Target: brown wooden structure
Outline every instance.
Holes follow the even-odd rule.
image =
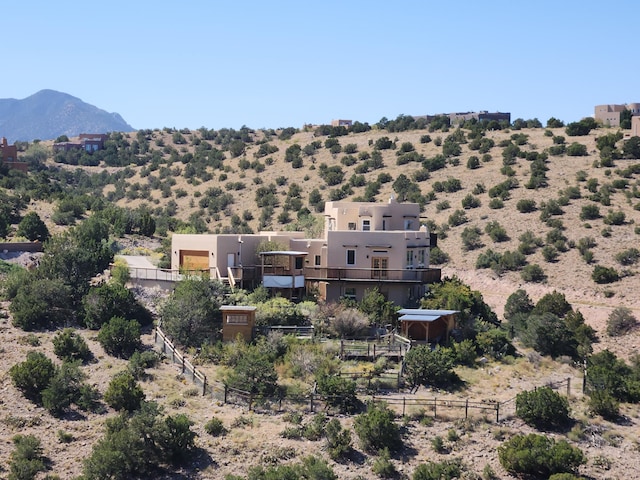
[[[235,340],[239,334],[247,342],[251,341],[255,325],[255,316],[256,306],[228,306],[220,306],[222,314],[223,325],[222,330],[224,342]]]
[[[455,325],[455,317],[460,311],[450,310],[410,309],[402,309],[398,311],[402,335],[416,342],[425,343],[437,343],[447,340],[451,331]]]

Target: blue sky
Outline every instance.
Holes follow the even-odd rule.
[[[248,1],[184,0],[180,2],[138,0],[98,2],[36,0],[3,2],[0,34],[2,39],[0,97],[21,99],[46,88],[65,92],[110,112],[117,112],[135,128],[239,128],[244,125],[254,128],[300,127],[305,123],[328,123],[336,117],[375,123],[383,117],[481,110],[511,112],[513,118],[539,118],[544,124],[551,115],[568,123],[592,114],[595,104],[640,102],[635,24],[640,16],[640,3],[636,0],[585,0],[333,1]]]

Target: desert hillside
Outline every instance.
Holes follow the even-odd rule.
[[[322,225],[322,205],[327,200],[386,201],[391,197],[423,205],[423,222],[438,234],[438,250],[432,252],[432,263],[441,267],[444,276],[456,276],[479,292],[502,319],[506,298],[518,289],[526,290],[534,302],[547,293],[559,290],[599,336],[594,351],[609,349],[626,360],[636,353],[640,340],[639,328],[617,338],[606,335],[607,318],[614,308],[626,305],[636,316],[640,315],[638,268],[640,159],[630,158],[624,133],[600,127],[583,136],[568,136],[564,128],[537,128],[478,130],[471,126],[461,129],[392,131],[377,129],[333,137],[311,127],[302,131],[196,131],[165,129],[112,134],[105,151],[90,156],[70,154],[54,155],[48,143],[29,147],[24,156],[33,161],[39,151],[37,171],[30,174],[34,184],[44,179],[52,195],[33,196],[25,209],[37,211],[53,233],[63,231],[75,205],[78,219],[111,202],[121,207],[151,213],[157,226],[153,240],[140,236],[118,240],[123,253],[152,253],[159,263],[166,246],[153,250],[174,232],[231,233],[298,228],[314,235]],[[592,415],[582,389],[583,369],[566,357],[553,360],[517,343],[518,355],[503,359],[481,359],[472,367],[455,368],[463,384],[459,391],[433,388],[384,393],[394,404],[405,447],[390,459],[398,478],[411,478],[420,463],[460,459],[466,470],[464,478],[513,479],[498,461],[498,447],[517,434],[537,431],[515,416],[513,398],[521,391],[568,380],[572,426],[546,435],[582,448],[586,463],[578,471],[587,478],[624,478],[638,469],[638,404],[622,404],[615,422]],[[168,415],[186,414],[193,422],[197,455],[188,467],[156,474],[168,479],[246,477],[251,467],[296,463],[310,453],[325,460],[340,479],[372,478],[379,456],[361,449],[355,434],[354,417],[327,411],[354,437],[354,450],[349,460],[331,461],[325,441],[288,437],[286,432],[313,421],[313,414],[296,415],[289,411],[261,413],[203,395],[167,354],[139,382],[147,400],[156,401]],[[10,368],[35,349],[56,360],[52,340],[59,331],[26,332],[14,326],[9,303],[4,302],[0,311],[2,397],[0,463],[8,466],[14,447],[11,438],[18,434],[32,434],[41,439],[50,474],[70,479],[82,474],[82,462],[105,435],[105,420],[117,414],[103,402],[97,411],[72,410],[57,418],[24,397],[12,383]],[[103,394],[116,373],[129,368],[127,361],[106,353],[95,330],[77,329],[93,354],[93,360],[81,367],[92,387]],[[410,408],[401,417],[404,396],[419,399],[468,400],[509,405],[499,423],[489,414],[478,412],[465,421],[458,412],[440,411],[435,421],[423,408]],[[289,390],[306,391],[314,378],[292,379],[290,359],[274,367]],[[207,362],[199,367],[213,383],[225,379],[231,367]],[[227,435],[213,437],[204,427],[213,416],[221,420]],[[151,326],[142,335],[143,349],[155,348]],[[324,355],[336,357],[336,344],[319,345]],[[340,366],[364,371],[374,367],[346,361]],[[183,352],[195,362],[196,348]],[[441,449],[434,446],[435,437],[444,442]],[[137,289],[140,299],[151,293]],[[363,401],[371,392],[361,391]]]
[[[521,286],[535,299],[551,289],[561,290],[582,309],[625,305],[637,311],[638,263],[634,253],[640,238],[640,227],[636,222],[640,206],[640,159],[621,158],[629,135],[624,131],[600,127],[583,136],[568,136],[565,128],[532,128],[474,131],[473,127],[458,129],[391,131],[379,129],[333,137],[311,127],[301,131],[267,131],[149,130],[117,135],[112,147],[124,161],[123,166],[111,166],[114,162],[101,161],[98,166],[80,167],[105,179],[94,190],[123,207],[145,207],[158,218],[159,234],[187,228],[197,232],[228,233],[244,231],[301,229],[316,235],[321,226],[323,201],[342,199],[386,202],[390,196],[424,204],[422,221],[438,234],[438,246],[447,257],[439,259],[446,275],[458,275],[485,295],[498,311],[509,293]],[[614,277],[593,281],[595,267],[613,269]],[[603,155],[597,139],[608,138],[615,149]],[[514,261],[499,263],[500,255],[521,251]],[[63,168],[74,169],[78,167],[56,163]]]

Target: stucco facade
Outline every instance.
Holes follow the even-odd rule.
[[[619,127],[620,125],[621,113],[626,110],[630,111],[633,117],[640,115],[640,103],[631,103],[627,104],[608,104],[595,106],[594,111],[594,116],[595,120],[605,126],[614,127]]]
[[[328,202],[325,206],[325,229],[321,238],[304,238],[303,232],[262,232],[258,234],[230,235],[185,235],[175,234],[172,238],[172,269],[191,270],[206,270],[211,277],[228,279],[230,283],[250,287],[262,283],[266,286],[274,284],[264,279],[273,269],[265,269],[264,260],[257,250],[263,240],[275,241],[287,250],[289,259],[283,264],[278,281],[284,275],[292,275],[292,285],[297,285],[302,275],[307,293],[313,292],[330,301],[345,297],[360,300],[368,289],[378,288],[388,299],[401,306],[414,304],[423,296],[428,284],[440,280],[440,270],[429,268],[429,251],[436,241],[426,227],[420,225],[420,207],[413,203],[399,203],[391,198],[388,203],[356,202]]]

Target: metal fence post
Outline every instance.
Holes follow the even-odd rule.
[[[496,422],[499,423],[499,416],[500,404],[498,401],[496,404]]]
[[[567,397],[571,396],[570,395],[571,389],[571,378],[569,377],[567,377]]]
[[[206,376],[203,375],[203,383],[202,396],[205,396],[206,392],[207,381]]]
[[[465,404],[465,419],[469,418],[468,417],[468,411],[469,401],[467,397]]]

